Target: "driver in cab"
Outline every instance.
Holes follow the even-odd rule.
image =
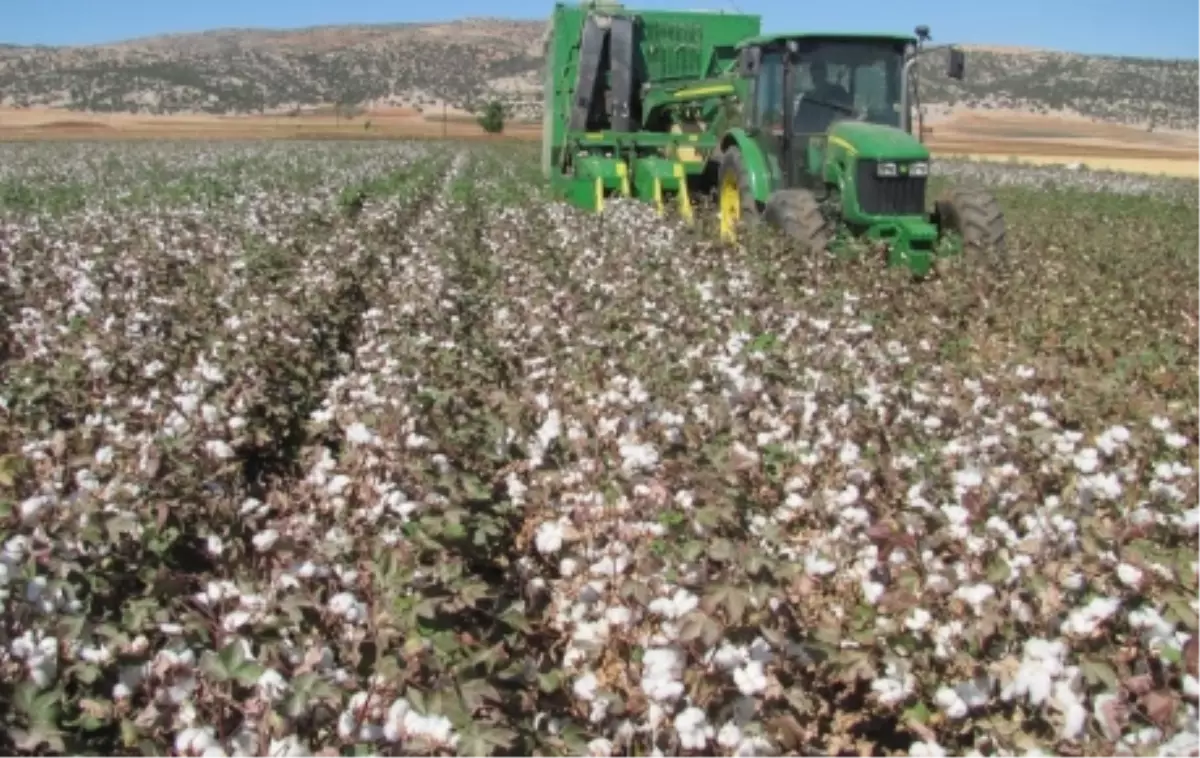
[[[808,66],[813,89],[800,95],[795,104],[795,132],[803,134],[823,133],[837,119],[853,113],[854,105],[852,96],[841,84],[829,80],[825,63],[820,60],[812,60]]]

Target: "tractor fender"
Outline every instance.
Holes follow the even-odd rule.
[[[721,139],[720,148],[723,151],[731,147],[736,147],[742,155],[743,162],[749,176],[751,191],[756,201],[765,204],[771,195],[770,177],[765,158],[757,143],[741,128],[735,128],[728,131]]]

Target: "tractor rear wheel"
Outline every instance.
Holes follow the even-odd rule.
[[[758,207],[751,188],[750,176],[740,151],[734,146],[723,151],[718,172],[717,192],[721,237],[727,241],[736,240],[736,230],[744,220],[751,220],[758,215]]]
[[[1006,225],[1000,205],[994,196],[985,190],[974,188],[957,188],[951,190],[935,203],[934,215],[941,235],[951,231],[961,236],[965,253],[981,254],[993,259],[1002,259],[1006,253]]]
[[[787,189],[777,191],[770,197],[765,209],[765,221],[779,229],[789,238],[797,242],[804,254],[820,253],[826,249],[830,240],[830,231],[815,195],[811,191],[803,189]]]

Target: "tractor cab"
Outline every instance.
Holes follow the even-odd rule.
[[[821,183],[821,170],[829,143],[847,145],[847,141],[832,128],[841,121],[874,126],[880,129],[848,127],[858,138],[876,142],[901,132],[912,136],[914,120],[912,114],[916,83],[910,67],[928,36],[928,28],[919,26],[916,36],[849,34],[814,34],[774,35],[744,40],[739,47],[738,73],[748,81],[749,97],[742,110],[745,128],[772,162],[773,187],[814,187]],[[960,50],[951,49],[948,75],[961,80],[965,61]],[[920,141],[919,116],[916,140]]]

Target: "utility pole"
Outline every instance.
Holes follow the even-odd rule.
[[[447,139],[447,104],[445,99],[443,97],[442,110],[442,122],[443,128],[442,133],[443,139]]]

